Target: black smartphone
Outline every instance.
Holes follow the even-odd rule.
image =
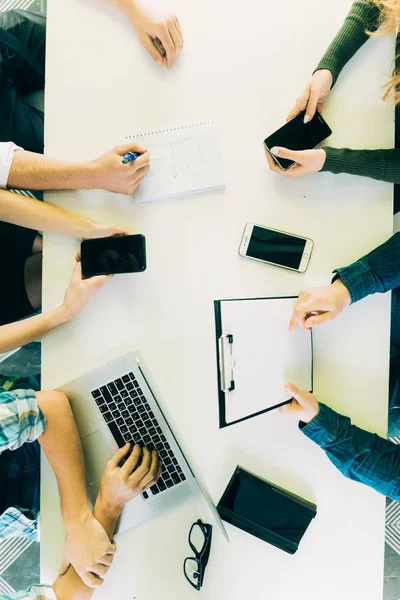
[[[141,234],[133,235],[116,236],[93,239],[83,240],[81,244],[81,254],[82,274],[86,278],[98,275],[103,275],[142,272],[146,269],[146,253],[145,236]]]
[[[270,150],[275,146],[282,147],[292,150],[297,151],[305,150],[314,148],[332,134],[332,130],[317,110],[312,120],[308,123],[304,124],[305,111],[303,111],[292,119],[274,133],[264,140],[264,146],[282,170],[286,170],[295,164],[294,162],[271,154]]]

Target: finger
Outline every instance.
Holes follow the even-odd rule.
[[[323,114],[324,106],[323,102],[318,102],[317,104],[317,108],[318,112],[322,115]]]
[[[318,307],[316,306],[317,302],[316,300],[311,298],[297,304],[294,309],[289,325],[289,330],[292,331],[296,328],[296,326],[303,322],[305,317],[310,313],[318,310]]]
[[[80,251],[78,251],[75,256],[75,258],[76,262],[80,262],[81,260],[81,256]]]
[[[275,146],[276,147],[271,148],[270,153],[281,158],[293,161],[297,163],[301,162],[301,159],[303,155],[303,152],[299,151],[293,151],[286,148],[279,147]]]
[[[98,560],[99,564],[106,565],[104,566],[110,567],[114,559],[114,554],[107,553]]]
[[[76,281],[81,281],[82,279],[82,269],[80,260],[77,260],[74,268],[72,274],[72,279]]]
[[[330,311],[326,311],[328,312],[322,312],[315,316],[313,316],[309,318],[304,321],[304,327],[308,329],[321,325],[333,319],[335,315]]]
[[[137,144],[135,144],[131,142],[131,143],[121,145],[114,148],[115,153],[122,157],[129,152],[138,152],[142,154],[146,153],[147,149]],[[137,161],[133,161],[134,164]],[[135,160],[139,160],[140,156],[138,159]],[[130,164],[132,163],[127,163]]]
[[[114,468],[118,467],[122,459],[125,458],[130,448],[130,444],[128,442],[127,444],[115,452],[113,456],[108,460],[107,466],[111,468]]]
[[[296,101],[295,104],[289,113],[287,117],[287,121],[291,120],[293,118],[298,115],[301,111],[305,110],[306,108],[310,93],[310,86],[307,86],[303,91]]]
[[[141,480],[140,484],[143,488],[152,486],[156,476],[159,469],[159,460],[158,455],[156,451],[151,451],[151,462],[149,470],[145,477]]]
[[[130,163],[132,171],[137,171],[146,166],[149,165],[150,161],[150,153],[146,150],[142,155]]]
[[[310,93],[304,118],[304,123],[308,123],[314,117],[318,102],[320,93],[318,89],[314,89],[311,87]]]
[[[168,22],[168,26],[169,32],[175,46],[176,51],[175,52],[175,61],[177,57],[183,46],[183,43],[181,37],[173,19],[172,17]]]
[[[159,66],[163,66],[164,62],[164,58],[155,45],[152,38],[146,34],[146,35],[141,38],[141,42],[143,46],[147,51],[153,59]]]
[[[114,277],[113,273],[110,275],[104,275],[94,276],[90,278],[83,280],[86,286],[91,289],[94,290],[98,290],[108,281]]]
[[[106,554],[109,555],[113,555],[116,553],[117,547],[116,542],[113,540],[111,540],[109,546],[108,546]]]
[[[184,39],[182,29],[178,18],[174,15],[173,18],[175,26],[180,36],[182,47],[184,44]]]
[[[78,572],[78,573],[81,578],[83,582],[87,587],[94,588],[99,587],[104,581],[102,578],[91,572]]]
[[[121,470],[127,479],[135,469],[139,461],[141,453],[141,449],[140,445],[136,444],[133,448],[131,453],[127,459],[125,463],[121,468]]]
[[[166,24],[158,33],[158,36],[166,52],[166,65],[169,69],[173,64],[175,60],[176,56],[176,49],[168,28]]]
[[[141,168],[140,170],[135,172],[132,177],[132,184],[135,184],[140,182],[150,170],[150,166],[149,165],[145,165],[147,166]]]
[[[129,478],[130,483],[135,486],[138,486],[142,479],[146,476],[149,471],[151,464],[151,454],[145,446],[143,449],[143,456],[141,465],[133,472]]]
[[[280,168],[267,150],[265,148],[265,153],[270,169],[271,170],[275,172],[280,172],[281,170]]]
[[[109,566],[99,563],[97,563],[94,567],[93,565],[91,572],[100,577],[104,577],[104,576],[107,572],[109,568]]]
[[[278,409],[280,413],[284,415],[290,412],[291,406],[291,402],[282,406]]]
[[[285,388],[288,392],[301,406],[305,406],[307,403],[306,397],[305,399],[303,395],[308,393],[298,388],[293,384],[289,382],[285,384]]]

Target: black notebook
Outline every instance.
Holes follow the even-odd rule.
[[[301,498],[273,484],[254,475],[238,466],[217,506],[218,512],[222,519],[251,534],[291,554],[295,553],[311,521],[316,516],[316,505]]]

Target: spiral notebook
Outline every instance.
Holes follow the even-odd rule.
[[[135,193],[135,202],[145,202],[158,199],[165,199],[176,196],[196,193],[223,188],[225,184],[222,156],[218,136],[215,125],[211,120],[199,123],[168,128],[126,136],[125,140],[136,142],[150,151],[150,170],[140,184]]]

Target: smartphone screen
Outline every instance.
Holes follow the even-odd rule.
[[[305,115],[305,111],[303,111],[270,136],[265,139],[264,144],[270,151],[274,146],[283,147],[291,150],[298,151],[314,148],[330,135],[332,131],[318,111],[309,123],[304,124],[303,120]],[[281,159],[277,155],[275,158],[285,170],[294,164],[291,160]]]
[[[91,277],[96,275],[129,273],[140,272],[146,270],[146,258],[145,237],[140,234],[136,235],[116,236],[83,241],[81,245],[81,251],[82,273],[84,277]]]
[[[280,232],[257,226],[254,226],[247,250],[246,255],[250,257],[269,262],[294,269],[299,269],[307,240]]]

